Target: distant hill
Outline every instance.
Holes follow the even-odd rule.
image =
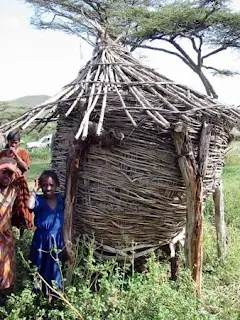
[[[12,120],[18,117],[31,108],[41,103],[42,103],[50,97],[47,95],[31,95],[33,96],[29,96],[19,97],[19,98],[7,101],[0,101],[0,123],[4,123]]]
[[[19,98],[7,101],[10,106],[21,106],[28,107],[30,108],[42,103],[50,97],[47,95],[30,95],[28,96],[19,97]]]

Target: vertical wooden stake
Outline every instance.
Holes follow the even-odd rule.
[[[186,265],[191,269],[192,279],[196,282],[195,293],[196,295],[200,295],[201,291],[202,275],[203,251],[203,183],[201,178],[193,174],[193,170],[188,164],[189,168],[189,182],[190,183],[186,184],[187,190],[187,211],[186,234],[185,251],[186,261]]]
[[[171,245],[170,248],[170,261],[171,275],[170,279],[176,281],[179,273],[179,253],[180,245],[178,241],[177,243],[172,246],[174,246],[174,250],[171,249]]]
[[[210,139],[210,127],[204,122],[199,143],[198,153],[198,157],[196,161],[191,140],[188,134],[186,125],[179,121],[174,128],[173,137],[177,153],[179,166],[186,186],[187,209],[186,226],[186,235],[185,248],[186,264],[191,270],[192,277],[196,284],[195,292],[198,296],[201,291],[202,271],[203,249],[203,179],[207,165],[208,152]]]
[[[76,193],[77,183],[77,173],[79,165],[80,151],[74,149],[74,153],[69,155],[67,170],[66,188],[65,201],[64,223],[64,227],[63,229],[65,246],[69,265],[72,265],[74,262],[74,253],[72,247],[73,240],[72,233],[72,228],[73,218],[75,210]]]
[[[226,226],[225,222],[224,203],[224,198],[222,185],[222,181],[221,180],[219,185],[216,189],[213,195],[214,202],[215,208],[215,224],[217,236],[217,248],[218,256],[219,258],[223,258],[226,256],[227,252],[227,241]]]

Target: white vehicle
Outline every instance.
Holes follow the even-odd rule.
[[[52,143],[53,135],[54,134],[50,134],[50,135],[45,136],[41,138],[37,141],[31,142],[26,143],[26,149],[30,151],[32,151],[46,148],[50,148]]]

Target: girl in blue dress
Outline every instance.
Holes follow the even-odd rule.
[[[39,273],[50,286],[58,289],[62,289],[62,278],[61,267],[62,261],[63,239],[64,206],[64,198],[61,194],[56,192],[56,191],[59,186],[59,179],[55,172],[51,170],[45,170],[37,180],[35,180],[35,185],[28,202],[28,206],[34,213],[34,223],[36,227],[31,246],[30,253],[30,258],[32,265],[37,267]],[[42,289],[45,294],[50,290],[42,282]],[[36,194],[40,187],[43,194]]]

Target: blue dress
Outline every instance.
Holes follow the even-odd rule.
[[[57,194],[57,204],[55,209],[50,208],[44,195],[36,195],[35,206],[33,209],[35,216],[34,221],[36,228],[31,245],[30,258],[32,266],[37,266],[39,274],[51,285],[60,289],[62,286],[61,264],[62,260],[63,238],[64,207],[64,198],[61,194]],[[43,286],[43,291],[47,291],[44,285]]]

